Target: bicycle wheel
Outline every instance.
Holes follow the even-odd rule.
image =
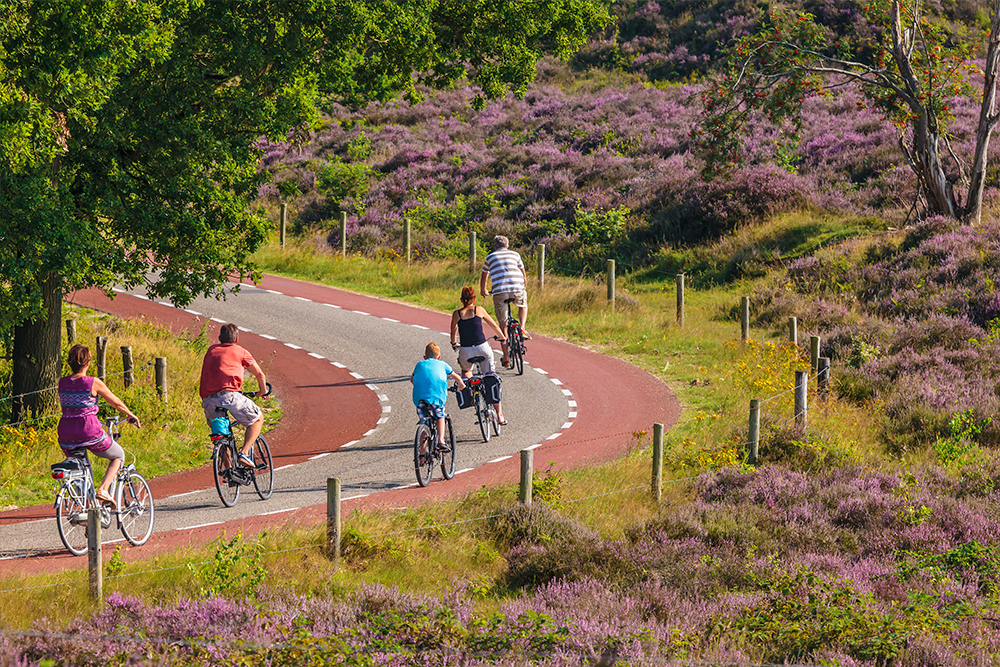
[[[266,439],[262,435],[257,437],[253,449],[253,457],[255,464],[255,474],[253,480],[257,493],[262,500],[266,500],[271,497],[273,490],[273,470],[271,453]]]
[[[491,403],[488,407],[489,421],[492,427],[493,433],[494,435],[499,436],[501,432],[501,426],[497,412],[496,406]]]
[[[524,359],[523,361],[524,347],[521,330],[518,328],[514,333],[514,337],[511,344],[510,349],[511,362],[518,375],[523,375],[524,371]]]
[[[235,447],[232,440],[216,447],[213,456],[213,473],[218,494],[223,503],[227,508],[236,505],[240,492],[240,485],[236,480],[231,478],[231,470],[236,461]],[[225,465],[223,461],[227,454],[229,459],[229,464]]]
[[[141,474],[131,473],[127,483],[121,483],[118,500],[119,510],[119,524],[121,531],[128,542],[135,546],[141,546],[146,542],[152,533],[154,520],[154,508],[152,495],[148,482]]]
[[[440,465],[443,477],[447,480],[453,478],[455,471],[456,449],[456,443],[452,423],[450,417],[445,417],[445,442],[450,446],[450,452],[443,452]]]
[[[484,398],[479,389],[474,389],[473,398],[477,420],[484,442],[489,442],[490,438],[490,430],[488,421],[487,410]]]
[[[426,487],[430,483],[433,473],[434,459],[433,452],[435,444],[434,439],[435,437],[430,427],[426,424],[420,423],[417,428],[414,441],[414,462],[418,484],[422,487]]]
[[[61,541],[72,554],[79,556],[87,553],[88,547],[87,522],[87,513],[86,502],[83,495],[82,483],[64,483],[56,500],[56,508],[57,528]]]

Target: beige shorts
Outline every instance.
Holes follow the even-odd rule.
[[[501,328],[505,328],[508,314],[508,305],[505,301],[512,298],[514,299],[513,305],[520,307],[527,307],[526,291],[515,292],[493,293],[495,318],[497,323]]]
[[[225,416],[223,412],[216,411],[219,408],[223,408],[229,412],[237,422],[247,427],[262,417],[262,410],[249,398],[238,392],[222,391],[202,399],[202,405],[208,424],[216,417]]]

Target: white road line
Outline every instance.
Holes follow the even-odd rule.
[[[380,425],[388,422],[388,418],[384,417],[377,420],[377,424]]]
[[[300,350],[303,349],[299,346],[289,343],[285,342],[284,345],[292,349],[296,350]]]
[[[319,359],[326,359],[323,356],[313,352],[309,352],[309,356]]]
[[[570,400],[566,403],[571,407],[577,407],[577,402],[574,400]]]
[[[253,332],[249,329],[241,326],[237,326],[238,330],[242,332],[250,333]]]
[[[418,483],[415,483],[417,482],[405,485],[396,487],[393,487],[393,490],[398,490],[410,488],[418,485]]]
[[[322,458],[329,455],[331,453],[329,452],[325,452],[311,457],[309,457],[309,460],[313,460],[317,459]]]
[[[572,426],[572,422],[565,422],[561,427],[561,429],[566,429],[571,427]]]
[[[378,387],[376,385],[372,384],[368,383],[370,384],[366,384],[366,387],[373,391],[378,391]]]
[[[373,429],[375,428],[371,429],[365,433],[364,433],[362,437],[366,437],[374,433],[377,429]]]
[[[555,378],[550,378],[550,381],[554,384],[561,386],[563,383],[559,380]]]
[[[563,434],[559,432],[551,435],[546,438],[546,440],[553,440],[557,438]]]
[[[163,301],[160,301],[156,302],[160,305],[163,305],[169,307],[173,307],[175,306],[171,303]]]
[[[342,309],[342,307],[338,305],[334,304],[326,303],[322,303],[321,305],[337,309]]]
[[[191,309],[183,309],[185,310],[183,311],[196,316],[200,316],[203,314],[199,312]]]
[[[573,419],[577,417],[578,413],[574,411],[570,412],[569,411],[568,418]]]
[[[201,524],[179,528],[173,529],[176,531],[187,530],[191,530],[210,526],[215,525],[219,525],[224,522],[218,521],[217,522],[213,522]]]
[[[19,555],[15,555],[11,556],[0,557],[0,561],[24,558],[28,558],[28,554],[23,554]]]
[[[567,396],[571,396],[572,394],[572,392],[571,391],[564,388],[563,390],[562,388],[562,393]]]
[[[355,372],[350,372],[349,374],[353,377],[357,379],[363,379],[363,377],[362,375]]]
[[[227,321],[217,318],[213,317],[209,320],[218,323],[225,324],[226,322]]]
[[[240,288],[247,288],[258,289],[255,285],[243,283],[239,283]]]
[[[383,394],[379,394],[378,396],[378,400],[384,402],[390,401],[388,396]]]
[[[534,370],[539,373],[544,375],[548,375],[548,372],[540,368],[537,368],[537,366]]]
[[[543,443],[539,443],[524,448],[527,450],[532,450],[542,446]]]
[[[429,330],[429,328],[421,325],[415,324],[412,325],[415,329],[416,328],[423,330]]]
[[[382,408],[382,412],[385,413],[391,412],[391,405],[383,405]]]
[[[268,340],[275,340],[277,339],[273,336],[268,335],[264,334],[258,334],[259,336]]]
[[[283,293],[279,291],[267,289],[262,290],[269,293],[280,295],[283,295]]]
[[[385,321],[395,323],[399,323],[400,321],[395,319],[386,317],[383,317],[379,319],[381,319]]]
[[[308,302],[312,302],[312,300],[310,299],[298,296],[295,297],[295,299],[304,301]]]
[[[474,468],[465,468],[454,472],[455,475],[467,472],[474,470]]]
[[[120,289],[121,288],[112,287],[112,291],[116,292],[117,293],[127,293],[126,290]]]
[[[351,496],[344,498],[342,498],[341,501],[345,501],[355,499],[363,498],[368,496],[370,494],[361,494],[357,495]]]
[[[202,492],[200,490],[193,491],[177,494],[172,495],[165,498],[164,500],[168,500],[188,496]]]
[[[503,456],[489,461],[486,463],[496,463],[513,458],[512,456],[508,455],[509,456]]]
[[[274,470],[275,472],[278,471],[293,467],[296,464],[288,464],[275,469]]]
[[[343,364],[338,362],[331,362],[331,364],[338,368],[344,369],[347,367]]]
[[[149,297],[148,297],[144,295],[136,294],[131,294],[136,298],[142,299],[145,300],[149,300]]]
[[[260,514],[257,516],[267,516],[282,513],[295,511],[301,508],[297,507],[294,507],[292,508],[283,509],[279,510],[276,510]]]
[[[351,312],[361,315],[369,316],[371,314],[363,311],[353,310],[352,310]]]
[[[341,446],[342,449],[350,447],[360,442],[360,440],[355,440],[350,442],[349,442]]]

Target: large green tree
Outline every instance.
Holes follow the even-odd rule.
[[[569,55],[609,19],[599,0],[46,0],[5,0],[0,7],[0,329],[12,343],[14,395],[28,394],[15,404],[13,419],[51,407],[55,396],[34,391],[54,385],[59,373],[60,304],[64,291],[90,286],[145,285],[151,294],[185,304],[198,295],[219,295],[228,275],[253,271],[248,257],[265,239],[267,224],[248,206],[258,184],[256,141],[262,137],[282,139],[309,123],[320,95],[352,104],[404,94],[414,99],[421,84],[439,88],[464,81],[479,88],[482,99],[523,93],[542,54]]]
[[[868,0],[860,4],[875,40],[866,44],[854,44],[850,36],[834,40],[832,33],[807,14],[772,8],[761,31],[738,40],[729,51],[726,71],[709,88],[704,97],[707,115],[701,129],[709,173],[723,171],[740,156],[741,128],[753,111],[763,111],[775,120],[795,119],[805,97],[851,82],[861,87],[869,101],[899,128],[899,145],[915,175],[928,212],[978,223],[981,217],[989,144],[1000,117],[996,107],[997,78],[1000,67],[1000,0],[989,0],[982,10],[990,25],[982,32],[975,26],[951,25],[926,13],[923,0]],[[980,110],[973,153],[967,156],[956,155],[949,140],[950,100],[961,94],[977,98]],[[978,55],[984,58],[981,65],[974,60]]]

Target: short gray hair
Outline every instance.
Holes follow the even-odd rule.
[[[509,247],[509,241],[507,237],[502,235],[498,235],[494,237],[493,244],[496,249]]]

